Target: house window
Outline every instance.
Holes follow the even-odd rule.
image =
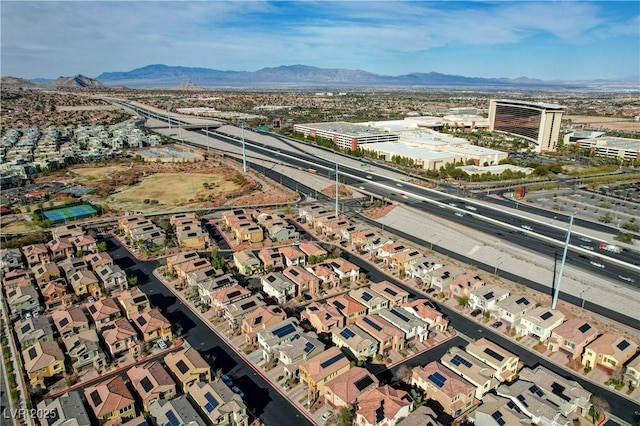
[[[575,345],[574,343],[569,341],[565,341],[565,343],[564,343],[566,347],[573,349],[575,349]]]

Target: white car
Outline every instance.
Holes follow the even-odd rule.
[[[527,225],[523,225],[520,227],[526,230],[531,231],[534,229],[531,226]]]
[[[624,281],[632,283],[635,282],[635,279],[631,277],[620,275],[618,275],[618,278]]]
[[[463,217],[465,215],[461,214],[463,213],[457,212],[454,214],[459,217]]]
[[[330,410],[326,412],[325,412],[322,417],[322,420],[326,422],[327,421],[333,416],[333,412]]]
[[[162,350],[163,350],[167,349],[167,345],[165,341],[164,340],[160,340],[157,342],[157,346]]]
[[[594,247],[586,245],[581,245],[580,247],[587,250],[593,251],[595,250]]]
[[[590,261],[590,264],[596,267],[603,269],[605,268],[605,265],[601,263],[594,261]]]
[[[473,206],[469,205],[468,206],[467,204],[466,209],[473,211],[477,211],[477,208]]]
[[[457,207],[457,204],[453,203],[449,203],[449,206],[456,207]]]

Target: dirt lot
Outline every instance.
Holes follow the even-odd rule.
[[[84,184],[97,180],[101,180],[104,179],[114,172],[124,171],[128,167],[121,165],[113,165],[115,166],[93,167],[89,167],[75,168],[68,171],[68,174],[73,177],[73,183]]]
[[[630,118],[627,119],[610,117],[580,116],[566,115],[568,116],[563,116],[563,120],[571,120],[573,126],[585,125],[590,128],[595,129],[606,129],[624,131],[640,131],[640,122],[635,122]]]

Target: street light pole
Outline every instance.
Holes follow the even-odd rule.
[[[338,218],[339,214],[339,190],[338,169],[338,163],[336,163],[335,166],[335,175],[336,173],[335,182],[335,215],[336,219]]]
[[[246,155],[245,145],[244,130],[245,124],[243,121],[242,126],[242,147],[243,167],[243,171],[246,175],[247,172]]]
[[[496,264],[494,270],[494,275],[497,275],[498,268],[501,264],[502,263],[502,259],[500,257],[496,260]]]
[[[586,287],[588,288],[583,289],[580,294],[581,300],[582,298],[581,305],[581,311],[583,310],[585,302],[585,300],[584,296],[583,296],[586,291],[590,290],[590,287]]]

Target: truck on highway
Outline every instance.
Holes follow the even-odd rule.
[[[608,251],[614,253],[620,253],[624,250],[621,247],[614,245],[606,243],[601,243],[597,245],[599,249]]]

